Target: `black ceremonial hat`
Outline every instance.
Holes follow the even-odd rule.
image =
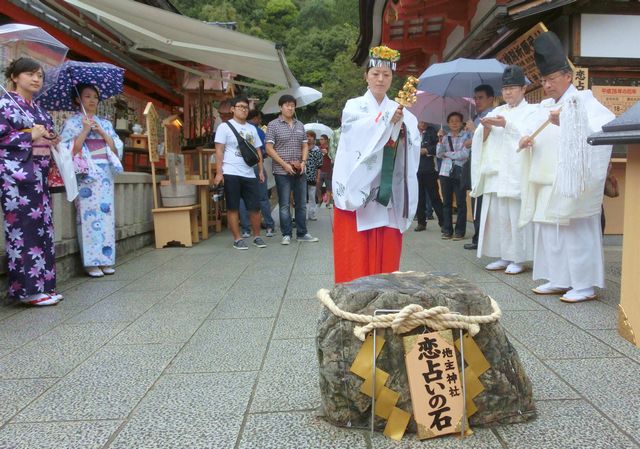
[[[502,86],[523,86],[526,84],[524,71],[520,66],[514,65],[510,65],[505,68],[502,77]]]
[[[544,32],[535,39],[533,45],[535,62],[542,76],[546,76],[552,73],[565,69],[569,69],[569,67],[564,49],[557,35],[552,32]]]

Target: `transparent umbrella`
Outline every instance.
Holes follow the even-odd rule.
[[[412,106],[408,108],[418,119],[418,120],[433,124],[443,124],[446,120],[447,115],[452,112],[459,112],[463,114],[464,120],[468,119],[475,110],[475,105],[473,99],[462,97],[442,97],[428,92],[418,91],[416,95],[417,100]]]
[[[297,103],[296,106],[299,107],[305,106],[314,102],[322,98],[322,93],[312,88],[304,86],[295,86],[272,94],[267,100],[261,110],[265,114],[278,113],[280,109],[278,102],[281,96],[287,94],[291,95],[295,98]]]
[[[27,57],[38,61],[43,67],[45,71],[61,64],[65,59],[68,49],[65,45],[40,28],[35,26],[20,24],[7,24],[0,27],[0,67],[3,74],[6,68],[12,60],[22,57]],[[54,84],[56,80],[52,77],[45,77],[44,85],[40,92],[44,92]],[[0,84],[1,93],[7,93],[4,82]],[[9,96],[12,102],[21,109],[15,100]]]
[[[7,24],[0,27],[0,65],[3,72],[11,61],[20,57],[27,57],[38,61],[43,67],[45,71],[61,64],[65,59],[68,49],[64,44],[56,39],[41,28],[29,25],[19,24]],[[46,79],[42,91],[44,91],[56,80],[50,80]]]
[[[328,126],[321,123],[314,122],[316,123],[308,123],[304,125],[305,132],[311,130],[316,132],[318,138],[323,134],[332,139],[333,135],[333,130]]]

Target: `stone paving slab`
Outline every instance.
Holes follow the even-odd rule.
[[[252,319],[206,320],[177,356],[168,369],[168,372],[181,373],[234,371],[255,371],[260,369],[262,359],[267,346],[268,339],[274,320],[267,318],[256,318]]]
[[[608,420],[604,418],[594,407],[584,400],[572,400],[568,401],[541,401],[537,403],[539,418],[524,424],[499,427],[497,431],[510,449],[616,449],[636,449],[638,444],[626,436]]]
[[[338,448],[361,449],[367,449],[366,436],[361,432],[336,427],[327,423],[312,412],[298,412],[286,413],[261,414],[250,414],[241,437],[239,449],[298,449],[302,448],[309,449],[334,449]]]
[[[0,358],[0,378],[27,378],[50,377],[63,377],[97,350],[125,327],[125,323],[92,323],[88,324],[63,324],[53,329],[49,332],[17,349],[8,357]]]
[[[307,338],[305,339],[281,340],[272,340],[257,386],[251,409],[252,412],[290,411],[315,409],[320,405],[319,380],[314,339]]]
[[[176,449],[229,448],[233,447],[237,439],[256,376],[256,372],[235,373],[169,374],[161,377],[153,388],[136,409],[129,420],[110,447],[115,448],[160,449]]]
[[[147,392],[180,348],[176,345],[137,345],[135,346],[106,346],[64,378],[15,417],[14,422],[84,420],[100,420],[121,419],[127,417],[137,403]]]
[[[88,422],[79,422],[33,423],[9,424],[0,429],[0,448],[7,449],[100,449],[104,447],[111,435],[121,424],[117,421],[100,421]]]
[[[567,306],[554,297],[538,297],[529,290],[544,281],[532,281],[530,271],[517,277],[483,270],[489,260],[462,248],[469,239],[458,242],[442,241],[432,221],[423,233],[406,232],[401,266],[402,270],[459,272],[497,300],[503,309],[503,323],[531,378],[540,415],[537,420],[525,424],[475,430],[473,437],[461,441],[453,437],[420,442],[410,434],[397,443],[363,429],[339,429],[318,418],[319,392],[314,332],[321,306],[315,298],[316,290],[333,285],[330,209],[321,208],[318,221],[309,223],[310,232],[322,240],[316,244],[280,245],[280,236],[265,240],[269,247],[241,252],[231,249],[229,232],[215,235],[191,248],[154,249],[149,247],[120,259],[116,275],[99,279],[77,276],[57,287],[67,299],[56,307],[37,309],[0,303],[0,449],[203,449],[330,449],[425,448],[515,449],[638,448],[640,441],[637,409],[640,350],[620,338],[616,330],[620,264],[619,240],[609,239],[605,252],[607,290],[598,290],[599,301]]]

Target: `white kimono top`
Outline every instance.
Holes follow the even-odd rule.
[[[561,195],[555,190],[558,175],[562,175],[558,169],[558,153],[563,150],[561,144],[562,132],[569,132],[574,124],[563,122],[561,111],[560,127],[550,124],[536,137],[532,150],[523,150],[526,156],[523,160],[522,199],[521,213],[519,223],[521,227],[531,221],[542,223],[550,223],[566,225],[573,219],[589,217],[600,213],[607,170],[610,158],[612,146],[591,146],[591,167],[584,191],[575,199]],[[539,104],[536,112],[531,116],[530,125],[524,134],[531,135],[549,116],[550,111],[556,110],[573,97],[578,97],[590,134],[601,131],[603,125],[614,119],[615,115],[604,106],[595,98],[590,90],[579,91],[571,84],[557,103],[552,99],[547,99]]]
[[[332,183],[335,204],[339,209],[356,212],[358,232],[385,226],[399,229],[403,233],[411,224],[417,207],[418,189],[416,176],[420,157],[420,134],[417,127],[417,118],[405,108],[403,121],[393,125],[390,120],[399,104],[387,97],[379,104],[369,90],[363,96],[348,100],[343,111],[341,133],[335,160]],[[397,140],[403,122],[406,126],[406,138],[401,138],[398,145],[393,174],[391,199],[386,207],[375,201],[379,190],[384,146],[390,139]],[[403,217],[403,207],[405,199],[405,181],[408,188],[408,217]]]
[[[505,128],[493,126],[487,139],[483,141],[484,133],[484,128],[481,124],[477,127],[473,137],[471,167],[472,187],[471,196],[478,197],[486,193],[495,193],[500,197],[520,199],[522,176],[522,162],[526,154],[517,151],[520,139],[524,134],[532,115],[537,111],[537,105],[530,105],[524,98],[517,106],[512,107],[507,104],[497,107],[485,117],[503,116],[506,121]]]

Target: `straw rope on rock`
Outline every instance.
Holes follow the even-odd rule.
[[[367,315],[351,313],[340,309],[332,299],[329,290],[323,288],[317,292],[317,297],[325,307],[338,317],[357,323],[368,323],[364,326],[356,326],[353,333],[359,340],[364,341],[368,333],[374,329],[391,328],[397,335],[408,332],[419,326],[426,326],[433,330],[456,329],[463,329],[468,331],[474,337],[480,330],[479,325],[497,321],[503,315],[496,301],[490,297],[492,311],[491,315],[477,316],[468,316],[452,313],[447,307],[441,306],[425,309],[417,304],[410,304],[403,307],[399,312],[380,315]]]
[[[367,333],[377,328],[387,341],[377,360],[378,367],[390,374],[386,386],[401,394],[396,406],[407,411],[412,410],[405,366],[401,334],[408,335],[422,333],[427,329],[461,328],[474,338],[491,367],[479,377],[485,390],[473,399],[478,409],[470,418],[471,426],[522,422],[534,418],[536,413],[532,397],[532,387],[515,350],[508,340],[500,322],[501,312],[498,304],[475,286],[456,274],[411,272],[374,275],[337,285],[330,291],[322,289],[318,293],[318,299],[325,305],[318,323],[316,340],[320,371],[320,384],[323,414],[329,422],[342,426],[367,426],[370,418],[370,398],[359,392],[363,380],[349,371]],[[399,309],[399,313],[372,317],[376,309]],[[408,430],[415,432],[415,423],[412,418]],[[383,428],[385,422],[378,422],[376,427]]]

